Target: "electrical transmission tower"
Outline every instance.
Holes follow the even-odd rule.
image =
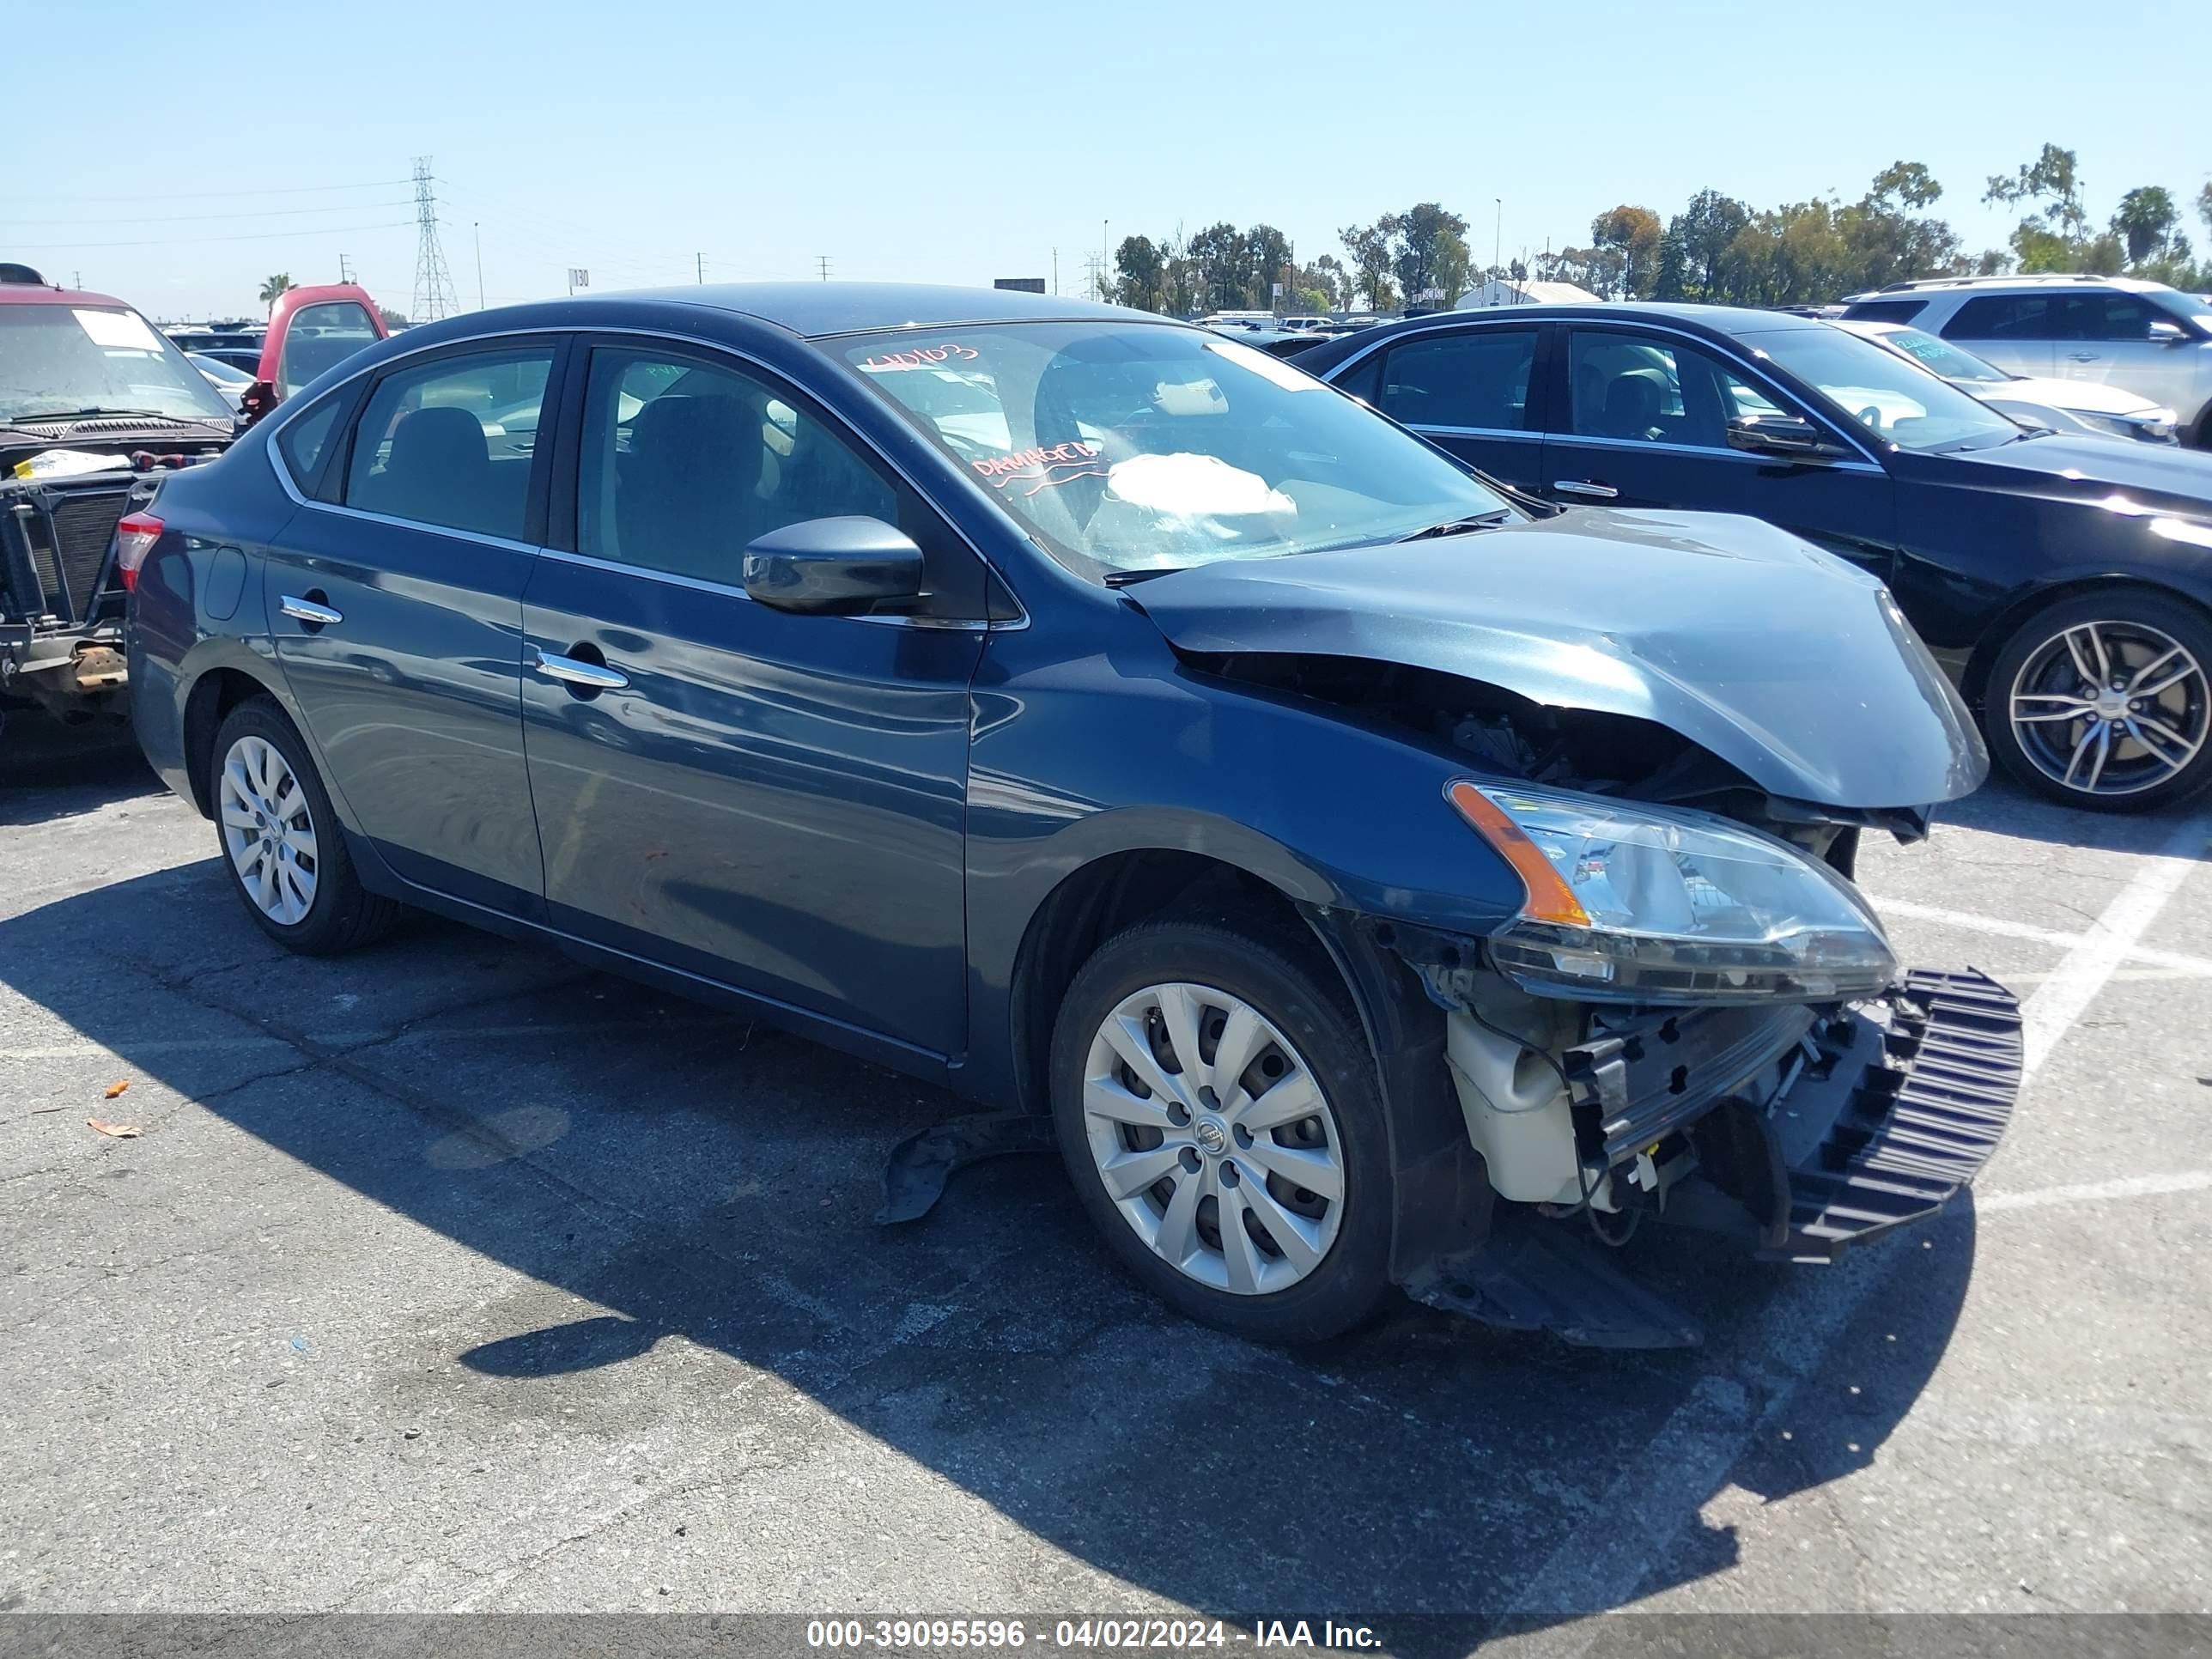
[[[411,321],[431,322],[458,312],[459,307],[440,242],[429,157],[415,158],[413,177],[418,224],[418,256],[412,296]]]

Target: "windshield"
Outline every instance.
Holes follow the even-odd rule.
[[[1976,356],[1919,328],[1883,327],[1875,336],[1881,343],[1905,354],[1933,373],[1950,380],[1984,383],[2006,382],[2014,377]]]
[[[0,420],[71,415],[85,410],[107,410],[228,422],[234,412],[183,354],[128,308],[0,304]]]
[[[901,331],[838,343],[847,362],[989,491],[1028,535],[1085,574],[1177,568],[1224,559],[1282,556],[1396,539],[1430,527],[1510,510],[1504,499],[1426,446],[1294,367],[1239,343],[1175,325],[1042,323]]]
[[[2202,332],[2212,336],[2212,301],[2204,296],[2176,291],[2148,296],[2171,313],[2191,319]]]
[[[1910,361],[1834,326],[1747,333],[1744,343],[1763,351],[1778,366],[1821,392],[1875,435],[1906,449],[1924,452],[1985,447],[2021,437],[2021,426]]]

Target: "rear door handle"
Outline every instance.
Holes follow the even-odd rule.
[[[2070,360],[2078,362],[2089,362],[2098,361],[2101,354],[2091,352],[2074,352],[2068,354]]]
[[[312,626],[327,626],[341,623],[343,619],[341,612],[325,605],[296,596],[284,595],[280,597],[280,610],[283,615]]]
[[[600,664],[592,663],[564,655],[548,653],[538,648],[536,653],[538,673],[570,685],[599,690],[626,689],[629,684],[627,675]]]
[[[1599,500],[1615,499],[1620,492],[1613,487],[1589,481],[1555,481],[1552,487],[1555,492]]]

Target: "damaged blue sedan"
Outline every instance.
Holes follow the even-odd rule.
[[[965,1096],[982,1109],[901,1147],[887,1177],[887,1219],[919,1214],[963,1161],[1056,1141],[1079,1201],[1127,1269],[1183,1312],[1261,1340],[1319,1340],[1359,1323],[1395,1288],[1492,1322],[1616,1345],[1694,1340],[1695,1323],[1616,1271],[1609,1250],[1639,1227],[1696,1226],[1765,1258],[1813,1259],[1939,1209],[1989,1157],[2013,1109],[2021,1052],[2014,1000],[1978,974],[1902,968],[1851,872],[1863,835],[1924,836],[1932,810],[1976,788],[1988,763],[1960,702],[1878,580],[1784,532],[1719,514],[1556,507],[1515,495],[1288,363],[1218,335],[1120,309],[1015,293],[807,283],[555,301],[414,328],[334,369],[216,461],[175,475],[118,530],[137,732],[159,774],[206,816],[246,915],[278,945],[319,954],[366,945],[410,905],[453,916],[689,995],[721,1000]]]

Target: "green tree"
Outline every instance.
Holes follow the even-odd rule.
[[[1419,204],[1405,211],[1385,216],[1377,224],[1389,238],[1391,269],[1408,304],[1425,300],[1449,307],[1466,290],[1471,259],[1465,239],[1468,221],[1432,202]]]
[[[1659,246],[1663,232],[1658,215],[1649,208],[1624,204],[1596,216],[1591,226],[1592,252],[1614,257],[1584,263],[1588,279],[1579,284],[1607,297],[1648,299],[1656,281]]]
[[[1280,281],[1287,285],[1291,279],[1291,248],[1286,236],[1273,226],[1262,224],[1251,227],[1243,236],[1247,272],[1245,290],[1249,305],[1256,307],[1273,307],[1273,285]]]
[[[1674,297],[1698,300],[1717,300],[1727,292],[1731,281],[1728,261],[1738,235],[1750,223],[1750,213],[1744,204],[1711,188],[1698,192],[1669,224],[1668,234],[1680,245],[1681,265],[1680,282],[1684,292]]]
[[[267,276],[261,284],[258,297],[265,310],[272,308],[276,300],[296,285],[289,274],[280,273]]]
[[[1352,276],[1344,266],[1333,254],[1324,253],[1318,257],[1309,269],[1308,281],[1322,289],[1326,296],[1327,309],[1343,309],[1350,307],[1352,289]]]
[[[1370,309],[1385,310],[1395,304],[1396,295],[1390,281],[1392,232],[1383,219],[1370,225],[1346,227],[1338,233],[1350,258],[1350,268],[1356,278],[1356,292],[1366,295]]]
[[[1116,299],[1122,305],[1157,312],[1166,309],[1164,264],[1159,249],[1147,236],[1127,236],[1115,252]]]
[[[1244,236],[1232,224],[1223,221],[1190,236],[1188,255],[1195,267],[1200,304],[1212,310],[1241,308],[1245,302],[1249,262]]]
[[[2168,191],[2157,185],[2134,188],[2124,194],[2109,223],[2112,234],[2122,240],[2129,263],[2135,266],[2168,252],[2179,223],[2179,210]]]
[[[407,327],[410,324],[405,315],[389,307],[380,306],[377,308],[387,330],[397,331]]]

